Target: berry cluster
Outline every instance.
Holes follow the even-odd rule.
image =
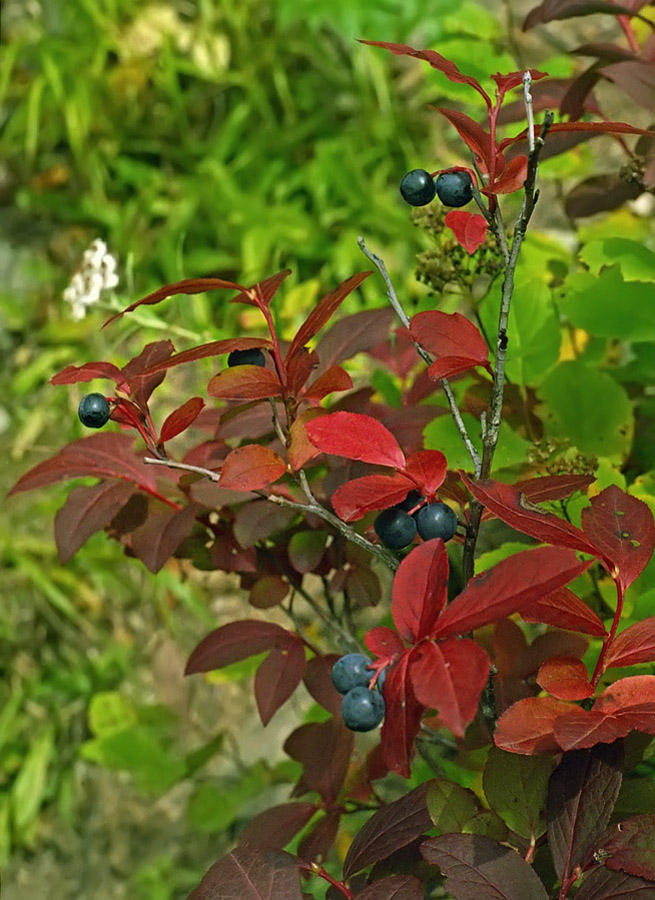
[[[370,685],[376,674],[370,666],[370,659],[363,654],[351,653],[340,658],[332,668],[332,682],[337,691],[344,695],[341,708],[341,712],[344,723],[351,731],[364,732],[374,729],[381,723],[385,713],[385,704],[382,693],[386,670],[381,672],[376,682],[376,689],[371,689]]]
[[[424,206],[431,202],[436,194],[444,206],[459,208],[470,202],[473,196],[471,178],[467,172],[459,170],[441,172],[435,181],[431,174],[423,169],[413,169],[402,178],[400,185],[400,192],[404,199],[412,206]]]
[[[457,528],[457,517],[453,510],[447,505],[439,501],[431,503],[424,503],[424,499],[418,491],[410,491],[404,501],[381,512],[374,522],[374,529],[380,540],[390,550],[400,550],[411,544],[417,533],[425,541],[435,538],[440,538],[445,542],[452,538]]]

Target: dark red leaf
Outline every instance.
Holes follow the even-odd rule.
[[[69,365],[50,379],[50,383],[54,385],[72,384],[80,382],[87,382],[96,378],[103,378],[112,380],[119,386],[124,380],[119,369],[113,364],[105,362],[90,362],[81,366]]]
[[[430,107],[447,119],[456,129],[462,139],[473,152],[482,165],[485,172],[489,171],[491,167],[491,136],[474,120],[460,111],[447,108]]]
[[[543,547],[523,551],[499,562],[491,569],[473,578],[461,594],[454,599],[442,614],[436,624],[433,635],[443,637],[465,633],[530,607],[538,599],[565,585],[587,569],[591,562],[580,562],[572,551],[553,547]]]
[[[591,871],[586,877],[576,894],[576,900],[655,900],[655,882],[627,875],[621,872],[613,872],[604,867],[598,867]]]
[[[420,657],[412,663],[411,674],[415,694],[420,703],[428,708],[437,710],[441,722],[452,731],[456,737],[463,737],[466,729],[477,713],[480,696],[488,678],[490,665],[489,659],[485,651],[470,639],[452,639],[441,643],[422,642]]]
[[[555,123],[550,126],[549,134],[567,133],[576,134],[636,134],[645,135],[652,134],[652,130],[638,128],[625,123],[612,121],[594,122],[587,122],[573,121],[575,122]],[[527,131],[526,129],[513,137],[502,140],[499,145],[502,150],[525,138]]]
[[[237,337],[203,344],[175,354],[166,359],[148,366],[137,374],[145,376],[157,373],[182,364],[228,353],[236,349],[241,350],[259,348],[267,349],[271,347],[271,341],[263,338],[253,338]]]
[[[298,846],[298,856],[310,862],[322,862],[326,857],[336,838],[341,818],[341,813],[338,809],[328,811],[317,820],[303,837]]]
[[[424,886],[416,877],[409,875],[394,875],[377,881],[367,887],[362,892],[355,894],[355,900],[424,900]]]
[[[610,63],[622,61],[632,61],[638,59],[634,51],[630,49],[613,43],[596,41],[583,44],[568,52],[577,55],[595,57],[601,61]]]
[[[454,63],[432,50],[417,50],[405,44],[362,40],[361,43],[384,48],[396,55],[409,56],[427,61],[431,67],[441,71],[451,82],[467,84],[475,89],[483,98],[488,107],[491,108],[491,100],[487,94],[475,78],[462,74]]]
[[[265,540],[280,531],[286,528],[297,515],[297,511],[293,509],[275,506],[270,501],[263,499],[247,503],[241,506],[237,513],[233,526],[234,536],[243,549],[253,546],[258,542]]]
[[[156,484],[153,468],[145,464],[132,452],[133,436],[108,432],[89,436],[73,442],[62,448],[56,456],[50,458],[28,470],[9,491],[10,495],[19,492],[39,488],[65,480],[78,477],[90,476],[102,479],[111,478],[132,482],[148,492],[156,490]]]
[[[171,296],[178,294],[195,294],[217,289],[231,289],[244,290],[243,286],[236,283],[216,278],[199,278],[195,279],[185,279],[178,282],[165,285],[130,305],[104,322],[103,328],[110,323],[142,305],[154,305]]]
[[[525,70],[504,74],[492,74],[491,77],[497,84],[499,94],[502,98],[509,91],[523,84],[523,79],[525,74]],[[548,76],[547,74],[535,69],[529,69],[532,83]]]
[[[154,389],[160,385],[165,377],[165,371],[157,371],[152,374],[144,375],[144,370],[170,358],[175,349],[170,340],[161,340],[147,344],[142,351],[122,368],[122,377],[129,383],[131,399],[142,406],[146,404]]]
[[[459,313],[450,314],[437,311],[426,311],[413,316],[410,323],[410,331],[414,340],[435,357],[435,361],[430,367],[430,376],[436,379],[450,376],[477,366],[482,366],[489,369],[489,352],[485,341],[478,328],[471,322]]]
[[[520,155],[513,158],[503,170],[499,178],[498,178],[484,190],[484,194],[508,194],[520,190],[523,186],[527,176],[527,168],[528,160],[527,156]]]
[[[564,499],[577,491],[586,491],[589,486],[595,480],[593,475],[575,475],[550,475],[533,478],[516,482],[515,487],[523,493],[527,499],[536,504],[541,502]]]
[[[194,504],[177,510],[158,502],[155,508],[150,508],[146,522],[131,533],[130,549],[152,573],[157,573],[173,555],[180,545],[191,533],[199,510]]]
[[[367,476],[347,482],[336,490],[332,497],[332,504],[336,513],[343,521],[348,522],[356,521],[372,510],[385,509],[404,500],[407,494],[414,486],[411,480],[400,474],[395,474],[390,476],[378,475]]]
[[[486,237],[487,223],[483,216],[460,210],[451,210],[445,217],[444,222],[453,232],[455,239],[471,255],[484,242]],[[431,376],[436,377],[432,371]]]
[[[631,626],[613,639],[605,658],[605,668],[628,666],[655,661],[655,617],[649,617]]]
[[[582,510],[582,526],[584,533],[610,564],[610,570],[624,591],[641,573],[651,558],[655,544],[655,525],[652,514],[647,504],[613,485],[591,499],[591,507]]]
[[[523,24],[523,31],[531,29],[537,25],[551,21],[586,15],[593,13],[607,13],[614,16],[631,13],[630,8],[626,5],[615,3],[611,0],[546,0],[531,10]],[[646,0],[637,6],[645,5]]]
[[[553,734],[555,720],[579,708],[572,703],[548,697],[531,697],[517,701],[499,717],[494,737],[494,743],[500,748],[511,752],[529,755],[559,752],[560,747]]]
[[[368,415],[345,412],[335,412],[310,421],[304,425],[310,440],[322,452],[370,463],[400,468],[405,465],[405,457],[395,437],[380,422]]]
[[[327,370],[308,386],[303,393],[303,399],[311,402],[316,403],[332,392],[348,390],[353,387],[353,382],[349,374],[340,366],[336,365]]]
[[[248,599],[249,604],[255,608],[262,609],[267,609],[280,604],[284,600],[291,590],[290,584],[280,575],[262,575],[251,588]]]
[[[394,852],[410,843],[432,827],[432,823],[427,807],[426,797],[430,782],[425,782],[399,799],[389,803],[373,814],[355,836],[344,861],[344,876],[348,878],[373,863],[386,858]]]
[[[566,883],[576,868],[589,860],[609,822],[621,786],[624,760],[622,743],[601,744],[588,750],[574,751],[564,755],[549,780],[547,807],[548,841],[559,880]]]
[[[404,777],[410,777],[410,762],[415,738],[418,732],[423,708],[414,695],[410,677],[410,668],[414,651],[409,650],[403,653],[388,674],[385,682],[384,691],[386,713],[381,732],[381,738],[384,760],[389,769]]]
[[[283,390],[276,373],[256,365],[239,365],[222,371],[213,377],[208,384],[208,395],[228,400],[256,400],[279,396]]]
[[[616,62],[612,64],[604,66],[600,70],[605,77],[617,85],[630,97],[641,106],[651,111],[655,111],[655,73],[653,64],[651,60],[634,59],[634,60]]]
[[[160,441],[164,443],[186,430],[199,415],[204,406],[204,400],[200,397],[193,397],[187,401],[168,416],[162,426],[160,434]]]
[[[493,481],[473,481],[465,473],[459,472],[462,480],[473,496],[504,522],[519,531],[540,541],[547,542],[556,546],[566,547],[597,556],[597,549],[581,530],[554,515],[539,508],[532,503],[514,486]]]
[[[432,496],[441,486],[446,478],[447,470],[447,460],[443,453],[437,450],[420,450],[411,454],[408,458],[403,472],[411,478],[422,495],[426,497]]]
[[[134,492],[134,484],[122,481],[102,481],[97,485],[76,488],[69,493],[65,505],[56,513],[54,527],[55,537],[60,562],[65,565],[92,535],[106,527],[125,505]]]
[[[610,210],[616,209],[628,200],[637,199],[643,192],[643,187],[637,182],[612,173],[605,175],[592,176],[584,180],[569,191],[565,201],[565,210],[567,215],[572,218],[579,218]]]
[[[303,388],[315,369],[318,363],[318,358],[315,352],[306,347],[302,347],[289,362],[286,367],[287,375],[287,380],[286,387],[289,394],[294,397],[299,397]]]
[[[262,723],[265,727],[279,708],[288,700],[300,683],[304,675],[306,663],[304,645],[301,639],[287,642],[283,647],[274,647],[259,667],[256,674],[254,684],[255,698]]]
[[[410,642],[416,642],[431,634],[437,620],[447,601],[447,595],[449,568],[447,552],[443,540],[437,538],[425,542],[413,549],[401,562],[395,574],[392,590],[392,613],[395,625],[401,637]]]
[[[235,449],[228,454],[221,469],[220,478],[220,487],[243,491],[249,491],[262,489],[283,476],[287,471],[286,462],[271,449],[257,444],[249,444]]]
[[[536,679],[541,688],[556,698],[564,700],[580,700],[593,696],[594,690],[589,681],[588,673],[584,664],[580,659],[567,657],[557,657],[547,660],[540,668]]]
[[[352,604],[356,607],[374,606],[378,604],[381,598],[381,587],[378,575],[365,565],[353,565],[347,573],[344,588],[351,599]]]
[[[655,815],[644,814],[633,816],[624,820],[612,828],[611,838],[603,843],[603,848],[609,855],[605,862],[608,868],[614,870],[622,870],[631,875],[645,878],[651,881],[655,880]]]
[[[281,850],[309,821],[319,808],[316,804],[307,802],[292,802],[272,807],[259,814],[249,821],[239,836],[239,844],[267,850]]]
[[[385,626],[379,626],[370,630],[365,637],[365,643],[368,649],[376,656],[382,658],[394,657],[404,651],[405,647],[402,641],[396,632]]]
[[[285,357],[285,362],[287,366],[293,358],[318,332],[329,320],[346,297],[371,275],[372,271],[368,271],[355,274],[343,282],[331,292],[324,296],[305,321],[298,331]]]
[[[192,891],[186,900],[282,900],[303,900],[299,873],[295,859],[287,853],[276,851],[267,851],[247,846],[240,846],[213,864],[197,887]]]
[[[428,862],[438,866],[447,880],[447,891],[457,900],[538,900],[548,900],[546,889],[534,870],[514,849],[501,845],[490,837],[473,834],[448,834],[426,840],[421,846],[421,853]]]
[[[332,665],[341,657],[336,654],[331,654],[325,657],[314,656],[308,661],[303,678],[304,683],[308,691],[315,701],[336,717],[340,715],[342,696],[333,686],[331,678]]]
[[[562,587],[540,599],[533,605],[521,611],[521,616],[526,622],[535,623],[540,622],[569,630],[600,637],[604,637],[607,633],[605,627],[600,619],[586,603],[579,598],[568,588]]]
[[[295,642],[296,636],[279,625],[259,620],[239,620],[220,627],[211,632],[198,644],[189,657],[185,670],[186,675],[218,669],[270,649],[284,647]]]
[[[255,284],[248,288],[239,287],[241,292],[229,302],[233,303],[241,303],[261,308],[267,308],[283,282],[291,273],[291,269],[285,269]]]
[[[340,319],[320,339],[316,347],[316,351],[320,360],[317,372],[321,374],[333,366],[361,352],[369,351],[383,342],[387,342],[389,334],[394,318],[393,310],[388,306],[380,309],[365,310]]]
[[[296,796],[309,791],[317,791],[327,805],[333,803],[341,791],[349,766],[354,742],[353,733],[346,728],[338,717],[321,723],[310,723],[299,727],[288,737],[284,745],[285,752],[303,765],[303,773],[294,792]]]

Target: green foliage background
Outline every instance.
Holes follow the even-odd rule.
[[[400,175],[410,167],[441,168],[466,161],[459,140],[426,106],[431,102],[463,103],[476,116],[478,96],[434,73],[354,42],[359,37],[434,46],[476,78],[515,67],[502,24],[478,3],[441,0],[432,11],[417,0],[355,3],[351,0],[163,0],[147,4],[130,0],[8,0],[3,7],[0,101],[3,152],[0,167],[0,447],[4,491],[25,469],[84,432],[75,416],[79,392],[48,386],[50,375],[67,364],[102,358],[122,364],[149,340],[170,335],[178,348],[255,328],[251,320],[216,296],[175,299],[100,333],[106,308],[74,323],[60,296],[90,241],[101,236],[119,260],[121,281],[114,304],[120,308],[164,282],[209,274],[250,282],[288,266],[293,270],[278,310],[281,326],[288,333],[321,293],[368,264],[355,244],[359,233],[383,256],[400,292],[415,309],[431,307],[435,299],[414,277],[416,251],[435,251],[429,237],[416,230],[396,190]],[[191,886],[245,817],[280,800],[294,767],[285,761],[238,758],[223,723],[188,714],[195,699],[174,694],[186,650],[239,600],[231,585],[165,570],[151,577],[99,535],[66,567],[58,565],[50,524],[67,491],[62,487],[5,502],[0,547],[4,599],[0,605],[0,865],[8,862],[7,899],[33,887],[32,873],[50,873],[53,900],[81,896],[91,870],[100,883],[95,895],[168,900]],[[655,509],[653,225],[627,209],[585,225],[571,242],[544,230],[562,223],[555,197],[561,186],[594,170],[594,151],[584,145],[542,167],[548,205],[542,203],[517,276],[509,375],[527,410],[536,409],[545,424],[537,452],[523,426],[508,427],[498,457],[502,478],[531,465],[593,467],[600,485],[626,482]],[[483,293],[470,282],[449,284],[441,308],[465,308],[492,329],[498,288]],[[444,416],[428,427],[428,446],[437,446],[459,465],[460,444]],[[634,616],[653,615],[655,585],[650,571],[632,589]],[[555,75],[568,75],[576,64],[544,46],[535,64]],[[344,311],[385,303],[381,284],[372,277]],[[193,391],[190,374],[168,381],[166,400]],[[393,404],[398,388],[380,371],[366,374]],[[250,661],[221,677],[237,684],[253,669]],[[119,784],[125,804],[105,809]],[[200,690],[200,703],[217,704],[216,693]],[[168,659],[170,685],[160,683]],[[132,838],[125,847],[111,830]]]

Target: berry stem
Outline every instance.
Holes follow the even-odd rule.
[[[313,862],[311,863],[299,863],[299,868],[310,873],[318,876],[326,881],[341,893],[348,900],[352,900],[353,894],[345,883],[336,880],[321,866]]]

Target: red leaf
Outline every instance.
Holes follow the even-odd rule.
[[[633,816],[614,826],[610,839],[603,844],[603,848],[609,855],[605,863],[609,869],[622,870],[631,875],[655,880],[655,815],[642,814]]]
[[[582,510],[582,527],[584,532],[615,570],[613,574],[624,591],[641,573],[651,558],[655,544],[655,527],[652,514],[646,503],[630,495],[613,485],[591,499],[591,507]]]
[[[239,620],[220,627],[211,632],[198,644],[189,657],[185,670],[185,675],[214,670],[244,659],[275,647],[284,647],[295,640],[295,635],[278,625],[264,621],[254,620]]]
[[[50,379],[50,383],[54,385],[72,384],[80,382],[87,382],[96,378],[103,378],[113,380],[118,386],[124,381],[121,372],[115,365],[105,362],[90,362],[81,366],[69,365]]]
[[[417,700],[427,708],[437,710],[441,721],[458,737],[463,737],[467,726],[473,721],[477,712],[481,693],[489,675],[490,662],[486,652],[471,640],[451,639],[442,643],[425,642],[421,644],[421,655],[418,661],[413,661],[411,669],[412,682]]]
[[[446,118],[456,129],[462,139],[473,152],[481,163],[485,171],[489,171],[491,167],[491,136],[475,121],[465,114],[457,110],[432,106],[431,108]]]
[[[304,835],[298,846],[298,856],[302,859],[312,862],[319,862],[325,859],[337,836],[342,812],[338,809],[327,811],[311,826],[309,831]]]
[[[249,821],[239,836],[239,844],[268,850],[282,849],[309,821],[319,808],[316,804],[305,802],[292,802],[275,806],[265,810]]]
[[[562,750],[569,751],[592,748],[600,744],[609,744],[627,735],[632,728],[629,722],[621,720],[617,717],[607,716],[595,709],[586,710],[579,707],[575,707],[567,713],[557,718],[553,724],[554,737]]]
[[[251,338],[239,337],[210,342],[175,354],[166,359],[148,366],[137,374],[144,376],[154,374],[185,363],[225,354],[237,349],[239,350],[259,348],[267,349],[272,346],[271,341],[261,338]]]
[[[653,98],[655,87],[655,79],[651,60],[633,59],[632,60],[615,62],[609,65],[604,66],[599,70],[608,80],[616,84],[630,97],[641,106],[651,111],[655,110],[655,102]]]
[[[431,67],[441,71],[452,83],[464,83],[472,87],[483,97],[489,109],[492,105],[490,98],[475,78],[462,74],[454,63],[432,50],[417,50],[405,44],[362,40],[361,43],[382,47],[397,55],[406,55],[427,61]]]
[[[497,83],[499,96],[503,98],[506,93],[522,84],[525,73],[525,69],[519,72],[514,72],[503,75],[499,74],[492,74],[491,78]],[[534,69],[529,70],[532,82],[537,81],[549,75]]]
[[[499,518],[515,529],[540,541],[580,551],[597,556],[597,549],[580,529],[550,513],[544,511],[533,504],[515,487],[490,480],[475,482],[461,471],[460,476],[471,494]]]
[[[562,587],[540,599],[535,604],[520,612],[523,620],[530,623],[544,623],[572,631],[603,637],[607,634],[605,627],[600,619],[587,604],[575,595],[570,589]]]
[[[425,542],[415,548],[401,561],[394,578],[392,590],[392,613],[395,625],[401,637],[410,642],[416,642],[431,634],[438,618],[446,603],[449,571],[448,558],[444,542],[437,538]]]
[[[302,640],[296,639],[288,642],[282,647],[274,647],[259,667],[255,677],[254,688],[256,701],[262,723],[265,727],[276,712],[291,696],[302,680],[306,665],[305,652]]]
[[[208,395],[228,400],[256,400],[279,396],[283,390],[276,373],[256,365],[239,365],[222,371],[213,377],[208,384]]]
[[[559,752],[560,747],[554,736],[554,721],[578,708],[571,703],[548,697],[535,698],[531,697],[516,702],[499,717],[494,737],[494,743],[500,748],[506,751],[528,755]]]
[[[158,372],[148,375],[144,374],[143,370],[170,358],[174,351],[174,346],[170,340],[161,340],[147,344],[141,352],[124,366],[122,370],[122,377],[129,383],[131,399],[142,406],[146,404],[153,391],[161,384],[165,377],[165,372]]]
[[[287,366],[293,358],[328,321],[346,297],[371,275],[372,271],[368,271],[355,274],[343,282],[331,292],[324,296],[305,321],[298,331],[285,357],[285,362]]]
[[[284,745],[285,752],[303,765],[303,773],[293,794],[297,795],[310,791],[317,791],[327,805],[333,804],[341,791],[350,763],[354,742],[354,734],[344,726],[339,717],[320,723],[311,723],[300,726],[288,737]]]
[[[483,216],[466,212],[462,210],[451,210],[445,217],[444,222],[453,232],[455,238],[458,242],[469,254],[473,254],[478,247],[485,241],[487,224]]]
[[[628,666],[655,661],[655,617],[649,617],[631,626],[613,639],[605,658],[605,668]]]
[[[576,491],[585,491],[594,480],[594,476],[576,475],[549,475],[523,480],[516,482],[515,487],[524,494],[527,499],[534,504],[552,500],[565,499]]]
[[[489,370],[488,350],[485,340],[475,325],[459,313],[448,314],[438,311],[427,311],[413,316],[410,323],[410,332],[415,341],[435,356],[435,361],[430,367],[430,376],[435,379],[446,377],[465,371],[476,366],[482,366]]]
[[[627,5],[617,4],[610,0],[545,0],[540,4],[531,10],[523,23],[523,30],[526,31],[540,24],[555,20],[587,15],[596,12],[606,13],[616,16],[622,14],[631,14],[631,10]],[[642,3],[637,3],[638,7],[645,4],[647,0]]]
[[[563,586],[587,569],[591,562],[580,562],[572,551],[553,547],[544,547],[523,551],[499,562],[493,568],[474,577],[461,594],[452,601],[440,617],[434,630],[434,636],[444,637],[461,634],[499,620],[523,609],[529,609],[540,596],[544,596]]]
[[[247,846],[238,847],[212,865],[194,891],[188,896],[187,900],[281,900],[303,900],[303,896],[296,859],[287,853],[276,851],[267,851]]]
[[[264,488],[284,475],[287,470],[286,463],[272,449],[255,444],[249,444],[232,450],[226,457],[220,472],[220,487],[243,491],[258,490]]]
[[[285,269],[247,288],[240,287],[241,292],[236,297],[232,298],[231,303],[241,303],[257,307],[261,309],[267,308],[283,282],[291,273],[291,269]]]
[[[379,422],[370,416],[357,413],[337,412],[326,415],[307,423],[305,427],[310,440],[322,452],[379,465],[401,468],[405,465],[405,457],[395,437]]]
[[[131,532],[130,549],[153,574],[159,572],[181,544],[190,534],[197,518],[198,508],[193,505],[177,510],[157,502],[156,508],[149,507],[147,521],[138,528]]]
[[[381,731],[381,740],[384,760],[389,769],[404,777],[410,777],[410,763],[414,741],[419,729],[423,708],[414,695],[409,674],[413,651],[409,650],[404,652],[389,672],[385,681],[384,692],[386,707],[386,713]]]
[[[330,393],[338,391],[344,391],[353,387],[353,383],[349,374],[340,366],[337,365],[330,368],[309,385],[303,393],[303,399],[312,402],[318,402]]]
[[[389,476],[379,475],[367,476],[347,482],[336,490],[332,497],[332,505],[338,516],[345,522],[351,522],[360,519],[371,510],[385,509],[404,500],[407,494],[414,486],[412,482],[404,476],[397,473]]]
[[[405,647],[401,639],[396,632],[385,626],[379,626],[370,630],[367,634],[364,641],[367,648],[376,656],[380,658],[392,658],[400,654],[404,651]]]
[[[649,675],[641,675],[623,678],[615,682],[603,691],[594,704],[594,710],[618,716],[634,716],[636,712],[651,719],[655,716],[655,676]],[[639,730],[639,725],[633,725]]]
[[[366,310],[342,318],[333,324],[327,333],[322,335],[315,348],[320,360],[317,372],[322,373],[334,365],[352,357],[357,353],[369,351],[376,347],[382,342],[387,343],[390,329],[394,320],[393,310],[388,306],[380,309]]]
[[[133,436],[114,433],[105,433],[94,435],[72,442],[61,449],[57,455],[48,459],[28,470],[9,491],[9,495],[23,491],[39,488],[71,478],[89,476],[100,478],[112,478],[132,482],[148,492],[153,492],[157,487],[152,467],[145,464],[132,451]]]
[[[581,700],[594,695],[594,689],[589,682],[589,677],[584,663],[579,659],[567,657],[556,657],[548,660],[540,667],[536,680],[541,687],[557,699],[566,700]]]
[[[331,671],[334,664],[341,657],[337,654],[330,654],[323,657],[313,657],[308,661],[303,678],[306,687],[312,698],[335,717],[340,715],[342,696],[333,686],[331,678]]]
[[[309,440],[305,427],[307,422],[324,414],[321,409],[311,408],[303,412],[292,424],[289,432],[290,438],[287,448],[287,455],[290,467],[295,471],[301,468],[312,459],[319,455],[319,451]]]
[[[520,190],[523,186],[527,176],[527,168],[528,160],[527,156],[520,155],[513,158],[504,169],[499,178],[495,180],[493,184],[489,186],[482,192],[486,194],[508,194]]]
[[[64,566],[88,539],[92,535],[106,527],[134,493],[134,487],[130,482],[116,481],[103,481],[93,486],[76,488],[69,493],[65,504],[55,515],[54,531],[60,561]]]
[[[442,452],[435,450],[420,450],[413,453],[408,457],[404,470],[404,474],[411,478],[421,493],[427,497],[432,496],[441,486],[446,478],[447,470],[447,460]]]
[[[550,126],[549,134],[564,133],[609,134],[636,134],[653,135],[652,131],[648,129],[642,129],[620,122],[609,121],[605,122],[576,122],[556,123]],[[527,128],[515,136],[502,140],[499,145],[501,150],[512,144],[525,139],[527,132]]]
[[[199,415],[204,406],[204,400],[200,397],[193,397],[170,414],[166,419],[162,426],[160,434],[160,442],[164,443],[186,430]]]

